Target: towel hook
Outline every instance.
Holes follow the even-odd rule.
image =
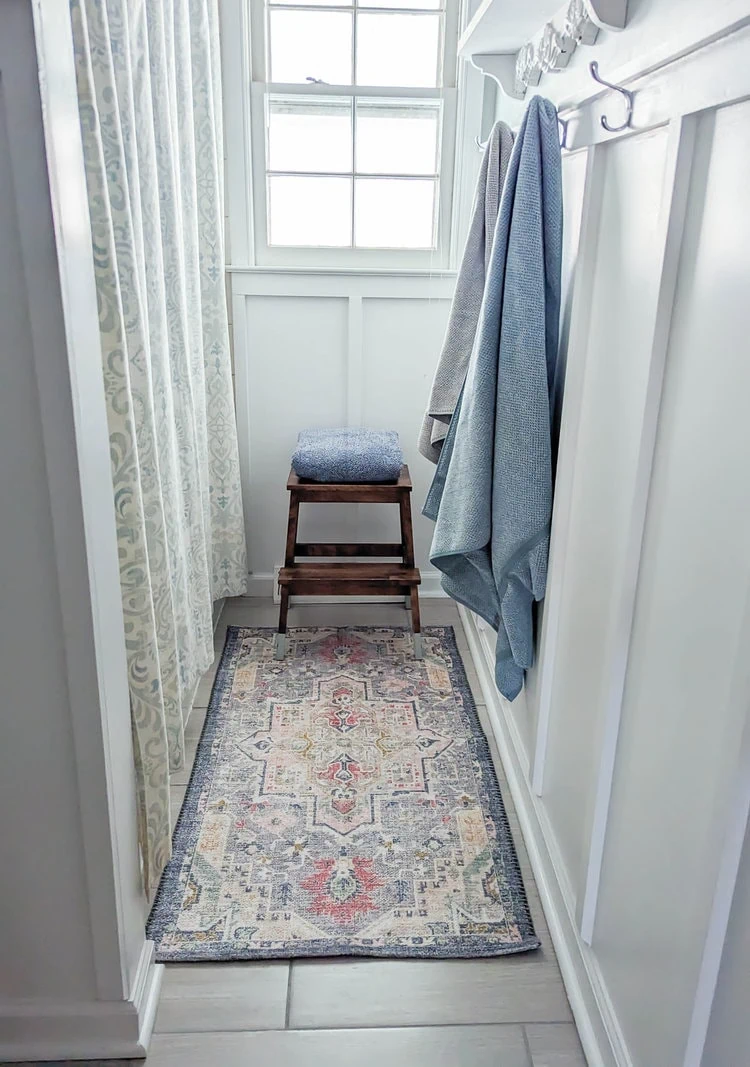
[[[560,147],[563,149],[568,149],[567,139],[568,133],[568,129],[570,120],[561,118],[559,115],[557,120],[560,128]]]
[[[620,126],[614,126],[610,124],[606,116],[601,116],[600,122],[603,128],[609,132],[616,133],[631,127],[634,104],[634,93],[622,87],[607,81],[599,75],[598,64],[597,60],[592,60],[589,65],[589,69],[592,77],[600,84],[621,94],[625,99],[627,106],[625,121]]]

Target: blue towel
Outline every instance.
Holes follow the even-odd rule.
[[[361,483],[394,481],[398,479],[403,460],[398,434],[394,431],[374,430],[355,428],[311,429],[300,431],[292,462],[293,469],[300,478],[327,483]]]
[[[561,164],[556,111],[551,102],[536,96],[529,104],[515,142],[502,195],[475,346],[462,390],[423,513],[436,521],[430,560],[443,574],[442,585],[451,596],[477,613],[498,631],[495,680],[501,693],[512,701],[521,690],[525,672],[533,663],[533,602],[541,600],[545,592],[553,486],[552,453],[552,403],[555,395],[559,321],[562,224]]]

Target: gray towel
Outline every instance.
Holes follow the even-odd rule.
[[[457,279],[445,340],[436,371],[426,414],[424,418],[418,444],[419,452],[436,464],[465,378],[475,337],[502,190],[513,145],[513,133],[505,123],[497,122],[493,128],[483,158],[476,188],[473,212],[463,256]]]

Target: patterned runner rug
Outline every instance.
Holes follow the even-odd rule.
[[[285,661],[274,661],[272,630],[230,627],[186,796],[174,833],[174,855],[163,877],[147,928],[161,961],[206,961],[348,955],[437,958],[494,956],[538,947],[496,777],[450,626],[427,628],[425,659],[414,660],[409,630],[390,628],[292,629]]]

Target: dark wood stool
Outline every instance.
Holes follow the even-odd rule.
[[[421,633],[418,588],[422,578],[415,564],[411,507],[412,486],[408,467],[403,465],[397,481],[382,483],[323,483],[301,480],[292,469],[287,485],[290,501],[284,567],[280,569],[279,579],[281,603],[274,655],[280,660],[285,654],[289,599],[291,595],[314,596],[340,595],[363,596],[388,594],[409,597],[415,657],[423,658],[423,639]],[[398,503],[399,507],[401,543],[298,543],[297,538],[299,507],[302,502]],[[400,557],[402,562],[319,562],[323,558]],[[313,557],[316,562],[297,562],[297,557]]]

